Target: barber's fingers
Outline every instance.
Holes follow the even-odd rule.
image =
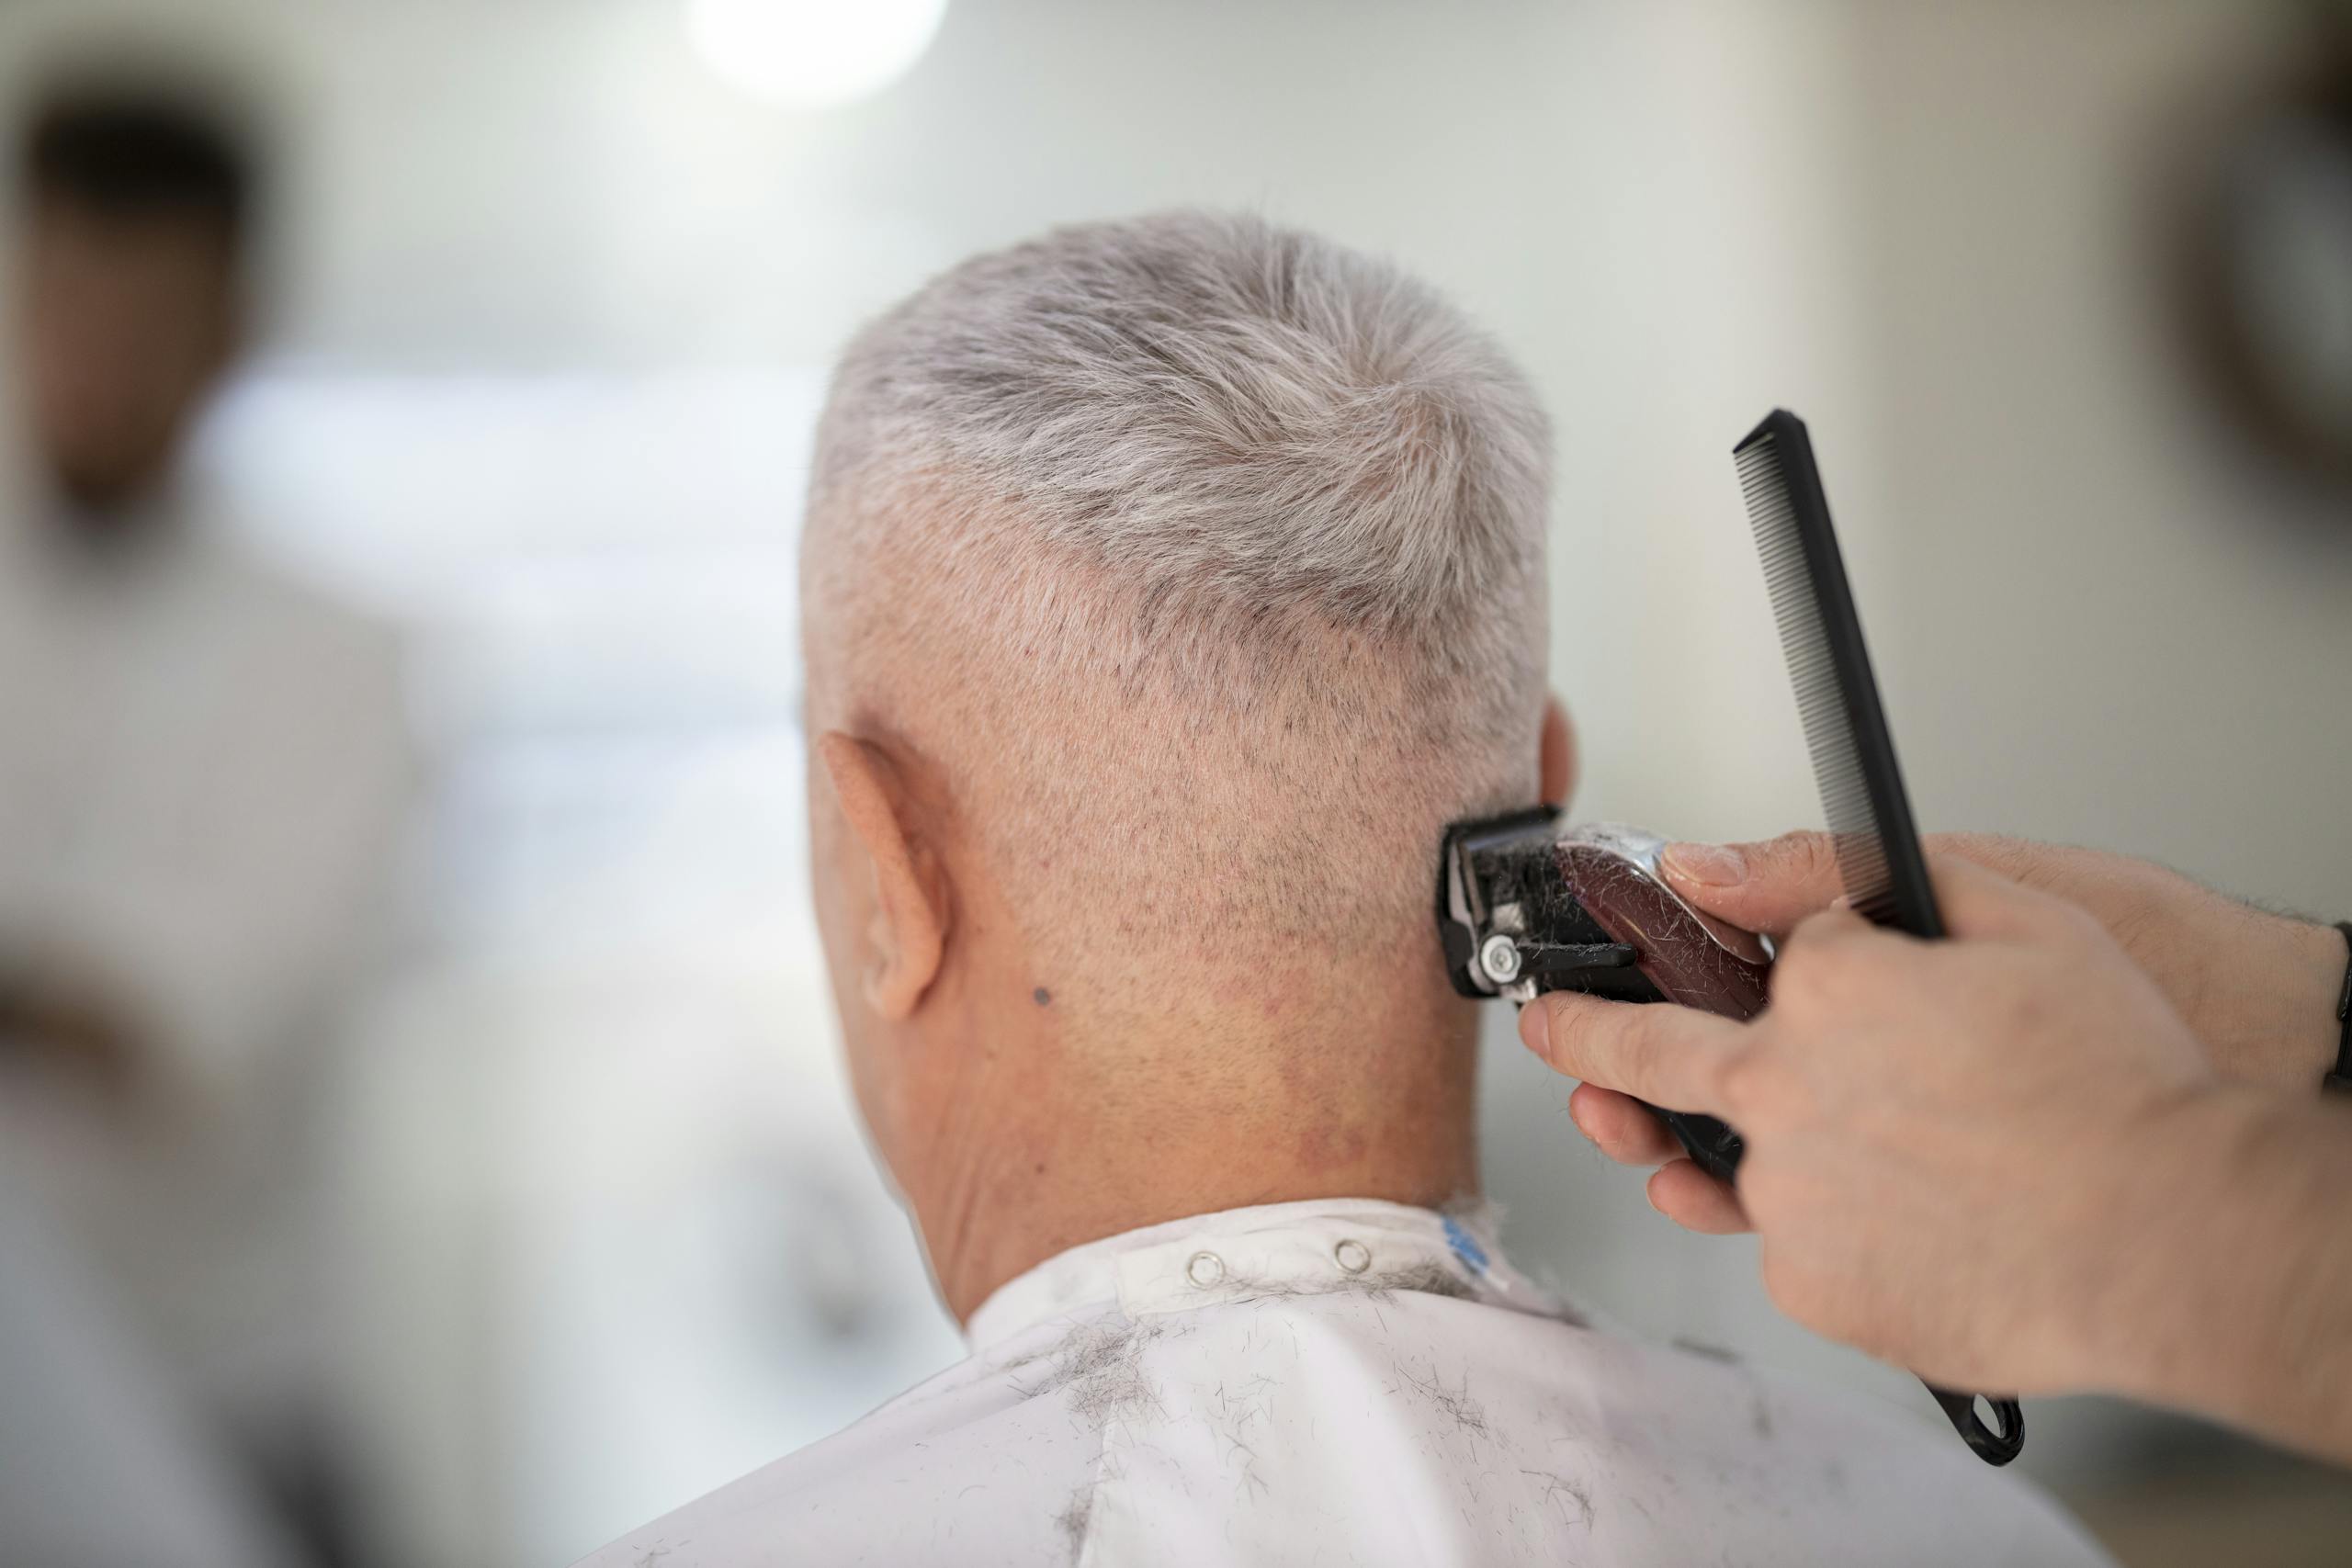
[[[1568,1103],[1569,1114],[1580,1131],[1612,1160],[1628,1166],[1657,1166],[1680,1156],[1680,1145],[1649,1109],[1630,1097],[1595,1084],[1583,1083],[1571,1094]]]
[[[1830,834],[1799,830],[1765,841],[1721,845],[1676,842],[1661,852],[1661,869],[1675,890],[1702,910],[1749,931],[1784,937],[1813,914],[1831,906],[1845,892]],[[1927,840],[1931,874],[1938,886],[1939,903],[1957,904],[1944,911],[1956,934],[2002,936],[2046,930],[2057,898],[2035,893],[2021,882],[2037,868],[2037,846],[1985,835],[1937,835]]]
[[[1678,1006],[1613,1002],[1569,991],[1545,994],[1522,1009],[1519,1022],[1523,1043],[1561,1074],[1615,1089],[1652,1104],[1687,1111],[1722,1114],[1721,1081],[1741,1037],[1741,1026],[1721,1018]]]
[[[1966,938],[2005,939],[2045,937],[2069,926],[2085,929],[2095,923],[2089,915],[2067,900],[2022,884],[1971,860],[1950,854],[1930,854],[1928,863],[1940,911],[1951,935]]]
[[[1806,1017],[1843,1014],[1860,998],[1883,993],[1888,986],[1917,986],[1932,969],[1966,961],[1964,945],[1973,942],[2042,942],[2061,935],[2070,925],[2095,930],[2088,916],[2060,899],[2023,887],[1965,860],[1939,855],[1927,858],[1945,932],[1960,942],[1925,942],[1897,929],[1876,926],[1843,902],[1807,916],[1781,938],[1768,985],[1776,1010],[1792,1006]]]
[[[1648,1179],[1647,1195],[1652,1206],[1684,1228],[1705,1235],[1731,1235],[1754,1229],[1733,1188],[1705,1173],[1692,1161],[1684,1157],[1664,1165]]]
[[[1625,1165],[1659,1167],[1649,1180],[1647,1190],[1651,1205],[1684,1228],[1708,1235],[1736,1234],[1753,1228],[1731,1187],[1705,1174],[1684,1154],[1679,1143],[1649,1109],[1630,1097],[1585,1082],[1571,1094],[1568,1110],[1578,1126],[1610,1158]]]
[[[1675,890],[1701,909],[1744,929],[1781,936],[1813,913],[1826,907],[1843,892],[1832,840],[1826,833],[1802,830],[1760,842],[1724,845],[1676,843],[1663,850],[1660,867]]]

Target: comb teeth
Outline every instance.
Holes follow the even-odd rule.
[[[1737,449],[1736,462],[1777,623],[1841,878],[1850,906],[1876,925],[1893,924],[1896,914],[1883,826],[1873,805],[1850,715],[1813,581],[1813,572],[1776,430],[1765,428]]]

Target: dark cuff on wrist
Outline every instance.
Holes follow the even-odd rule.
[[[2347,948],[2347,965],[2335,1015],[2341,1030],[2339,1051],[2334,1068],[2323,1078],[2323,1089],[2342,1093],[2352,1093],[2352,921],[2337,922],[2335,929],[2346,938]]]

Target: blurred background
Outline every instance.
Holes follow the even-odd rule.
[[[412,0],[408,3],[0,3],[0,107],[11,130],[0,547],[0,1532],[28,1564],[555,1565],[849,1420],[960,1354],[850,1113],[806,899],[792,571],[806,447],[829,356],[856,323],[956,258],[1060,222],[1188,202],[1247,206],[1394,256],[1461,299],[1532,370],[1559,426],[1555,665],[1587,759],[1578,810],[1690,836],[1757,836],[1817,819],[1812,782],[1726,452],[1777,401],[1811,419],[1923,825],[2013,831],[2154,855],[2236,894],[2335,917],[2352,913],[2352,7],[2217,0],[1581,4],[1012,0]],[[1496,1031],[1487,1053],[1488,1174],[1519,1260],[1631,1327],[1827,1376],[1936,1416],[1909,1378],[1816,1343],[1770,1314],[1745,1245],[1682,1236],[1572,1133],[1566,1093]],[[2025,1460],[2132,1562],[2328,1562],[2352,1556],[2352,1483],[2201,1426],[2086,1399],[2036,1404]]]

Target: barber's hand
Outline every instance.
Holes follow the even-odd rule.
[[[2100,1382],[2097,1330],[2117,1282],[2130,1276],[2150,1161],[2163,1161],[2186,1108],[2211,1099],[2219,1080],[2207,1054],[2157,987],[2090,914],[1951,855],[1930,858],[1950,940],[1933,943],[1879,930],[1842,908],[1806,919],[1781,945],[1769,1010],[1745,1025],[1687,1009],[1613,1003],[1567,992],[1544,996],[1521,1012],[1522,1038],[1556,1070],[1661,1105],[1721,1116],[1747,1137],[1736,1201],[1761,1235],[1764,1283],[1781,1310],[1817,1331],[1954,1386],[1997,1386],[2032,1392]]]
[[[2312,1093],[2337,1048],[2333,1009],[2346,962],[2344,939],[2334,930],[2251,908],[2162,867],[2123,856],[1990,835],[1928,836],[1928,852],[1963,859],[2081,906],[2099,920],[2167,997],[2225,1077],[2301,1093]],[[1830,840],[1826,834],[1802,831],[1762,843],[1728,846],[1678,844],[1667,850],[1662,866],[1675,889],[1698,908],[1736,925],[1783,939],[1803,919],[1828,907],[1843,889]],[[1588,1083],[1570,1098],[1571,1117],[1605,1153],[1624,1164],[1665,1166],[1649,1188],[1653,1205],[1686,1227],[1713,1234],[1747,1229],[1747,1219],[1731,1190],[1699,1172],[1657,1120],[1627,1096]]]

